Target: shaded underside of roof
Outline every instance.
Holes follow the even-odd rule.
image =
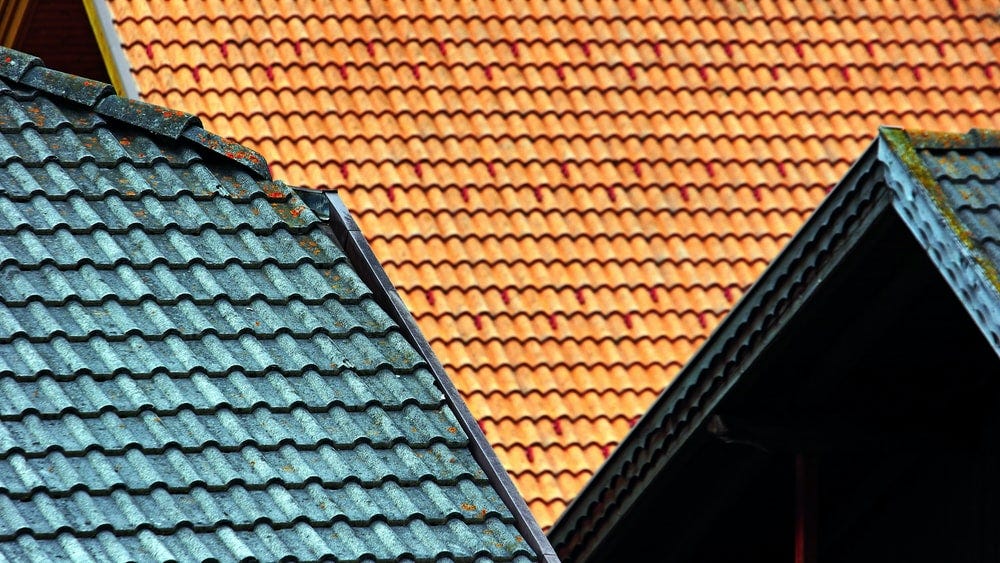
[[[301,186],[338,186],[414,315],[542,524],[550,524],[837,180],[882,124],[949,130],[1000,126],[997,2],[596,2],[455,1],[432,5],[420,2],[185,2],[115,0],[108,3],[143,98],[196,112],[215,129],[268,153],[275,172]]]
[[[1000,286],[996,273],[1000,264],[1000,190],[1000,132],[973,130],[966,134],[923,132],[884,128],[875,144],[863,156],[831,195],[678,377],[570,507],[552,531],[552,542],[562,557],[582,561],[616,542],[614,528],[640,500],[641,494],[674,464],[686,463],[679,453],[693,434],[703,430],[715,407],[732,395],[742,375],[755,368],[753,364],[848,255],[880,216],[897,213],[899,228],[909,230],[968,313],[996,354],[1000,355]],[[924,284],[922,280],[910,280],[913,286]]]
[[[515,560],[533,559],[508,510],[471,454],[470,443],[425,362],[375,300],[325,226],[288,186],[271,180],[261,157],[203,131],[193,116],[111,96],[110,87],[46,69],[21,53],[0,51],[0,419],[0,556],[13,560],[313,560],[332,557],[342,560],[454,559]]]
[[[973,130],[966,134],[888,130],[882,132],[883,141],[879,154],[890,172],[887,176],[895,195],[894,205],[917,239],[928,251],[931,258],[996,351],[1000,354],[1000,224],[1000,132],[993,130]]]

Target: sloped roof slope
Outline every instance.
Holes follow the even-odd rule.
[[[806,218],[881,124],[949,130],[1000,126],[997,2],[877,1],[495,1],[399,2],[190,0],[186,2],[110,0],[108,6],[143,99],[195,112],[219,131],[270,155],[274,169],[298,185],[339,187],[401,293],[540,521],[550,523]]]
[[[195,116],[114,96],[110,86],[46,69],[38,59],[4,48],[0,53],[0,505],[0,557],[12,560],[262,560],[535,559],[512,515],[473,456],[471,443],[424,359],[404,337],[315,214],[285,184],[272,180],[260,155],[204,131]]]
[[[614,541],[615,527],[668,466],[681,458],[679,452],[696,432],[704,432],[710,415],[793,317],[881,215],[895,213],[920,244],[996,353],[1000,355],[1000,202],[1000,131],[972,130],[965,135],[883,128],[877,139],[702,348],[668,388],[552,528],[550,536],[559,554],[567,560],[588,561],[601,547]]]

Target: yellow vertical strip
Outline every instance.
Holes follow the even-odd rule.
[[[13,47],[13,42],[16,36],[16,30],[19,26],[19,22],[15,21],[16,14],[14,12],[16,0],[13,2],[4,0],[0,0],[0,41],[4,46]],[[15,33],[11,33],[13,29]]]
[[[120,69],[111,49],[111,45],[107,36],[99,14],[93,2],[105,0],[82,0],[92,29],[113,86],[119,95],[124,95],[126,89],[123,82],[122,72],[129,72],[129,69]],[[117,37],[112,38],[117,41]]]

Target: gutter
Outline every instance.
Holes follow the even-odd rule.
[[[82,0],[113,86],[118,94],[129,99],[140,99],[137,85],[131,73],[131,68],[120,42],[106,0]]]
[[[346,206],[336,191],[318,192],[314,190],[295,190],[311,208],[328,210],[330,228],[360,277],[373,292],[376,301],[400,327],[402,333],[427,363],[448,403],[471,443],[473,456],[484,471],[490,483],[514,517],[518,529],[542,562],[559,563],[555,551],[496,455],[458,391],[453,384],[388,277]]]

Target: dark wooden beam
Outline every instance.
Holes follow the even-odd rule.
[[[5,47],[18,48],[20,42],[25,34],[37,0],[0,0],[0,42]]]

